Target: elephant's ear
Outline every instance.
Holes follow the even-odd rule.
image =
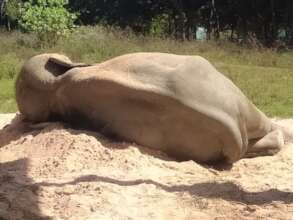
[[[71,60],[66,57],[50,57],[45,65],[45,69],[56,77],[64,74],[69,70],[76,67],[81,67],[92,66],[87,64],[81,63],[72,63]]]
[[[49,58],[49,62],[51,62],[55,64],[68,70],[72,68],[78,67],[82,67],[91,66],[91,65],[83,63],[73,63],[69,60],[62,59],[54,57],[50,57],[52,58]]]

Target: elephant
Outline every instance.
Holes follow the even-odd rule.
[[[34,56],[27,60],[23,65],[16,81],[16,99],[19,110],[27,120],[37,123],[55,120],[60,120],[74,124],[88,124],[90,128],[109,136],[114,136],[124,141],[132,142],[143,146],[162,151],[178,160],[192,160],[205,163],[223,161],[231,164],[244,157],[274,154],[280,150],[284,144],[284,134],[275,124],[248,99],[232,81],[222,74],[207,60],[201,56],[181,55],[153,52],[141,52],[122,55],[97,64],[74,63],[65,55],[54,53],[47,53]]]

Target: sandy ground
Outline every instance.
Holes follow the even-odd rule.
[[[61,124],[44,124],[34,127],[27,123],[22,122],[20,117],[12,115],[0,115],[0,118],[0,139],[0,219],[96,219],[192,219],[224,219],[283,219],[293,219],[293,145],[287,144],[281,152],[274,156],[243,159],[235,164],[232,168],[211,167],[198,164],[192,161],[182,162],[177,162],[161,153],[127,143],[118,143],[112,142],[97,133],[66,128]],[[293,120],[283,120],[279,122],[285,126],[293,126]]]

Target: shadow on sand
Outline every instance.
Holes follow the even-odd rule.
[[[51,218],[42,214],[39,208],[39,203],[37,194],[39,187],[33,183],[32,179],[27,176],[28,160],[26,159],[21,159],[10,162],[4,163],[0,163],[0,219],[15,219],[36,220],[43,219],[41,220],[51,219]]]
[[[280,191],[276,189],[271,189],[267,191],[259,192],[248,192],[244,190],[239,186],[232,182],[226,182],[222,183],[214,182],[206,182],[198,183],[190,185],[167,185],[148,179],[128,180],[130,181],[121,180],[117,180],[112,178],[95,175],[86,175],[78,178],[72,181],[63,183],[52,183],[46,182],[36,183],[35,186],[56,187],[61,187],[67,185],[73,185],[77,184],[81,182],[103,182],[117,185],[122,186],[133,186],[143,184],[148,184],[155,185],[156,187],[168,192],[174,193],[175,192],[187,192],[193,196],[196,196],[208,198],[219,198],[228,201],[233,201],[251,205],[259,205],[268,204],[274,201],[280,201],[286,204],[289,204],[293,202],[293,193]]]

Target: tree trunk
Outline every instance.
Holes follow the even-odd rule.
[[[292,46],[293,44],[293,1],[291,0],[288,2],[287,13],[288,11],[287,22],[287,28],[286,32],[288,44]]]
[[[185,18],[186,20],[185,14],[182,10],[179,14],[177,21],[177,28],[176,33],[177,39],[184,41],[186,39],[185,30]]]
[[[196,12],[190,11],[190,9],[186,15],[186,37],[188,40],[192,40],[196,38],[196,33],[195,35],[196,29]]]
[[[268,46],[272,46],[276,40],[277,34],[276,19],[275,8],[275,4],[274,0],[270,0],[271,14],[271,18],[270,31],[270,35],[268,41],[269,39],[268,43]]]
[[[11,25],[9,19],[7,19],[7,23],[6,26],[8,31],[10,32],[11,30]]]

